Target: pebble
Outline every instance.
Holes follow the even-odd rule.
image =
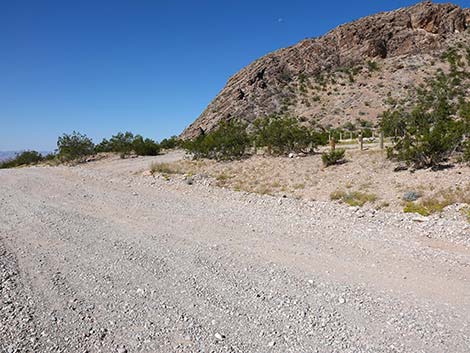
[[[222,340],[226,337],[225,336],[219,333],[215,333],[214,336],[217,340]]]

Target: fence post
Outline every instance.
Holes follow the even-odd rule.
[[[384,133],[382,130],[380,133],[380,149],[384,149]]]
[[[363,148],[363,136],[362,129],[359,134],[359,139],[360,149],[362,152]]]
[[[330,147],[331,151],[335,151],[336,143],[335,139],[333,136],[330,140]]]

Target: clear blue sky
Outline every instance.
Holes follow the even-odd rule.
[[[253,60],[273,50],[293,44],[302,39],[320,35],[340,24],[371,14],[412,4],[417,1],[332,0],[328,1],[218,0],[181,1],[171,0],[2,0],[0,6],[0,150],[16,150],[23,149],[54,150],[58,135],[77,130],[93,138],[96,142],[119,131],[129,130],[157,140],[180,132],[197,117],[223,86],[228,78]],[[459,0],[457,4],[470,7],[470,0]]]

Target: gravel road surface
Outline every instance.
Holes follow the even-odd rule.
[[[457,220],[361,210],[326,202],[310,202],[237,192],[206,186],[196,178],[191,186],[183,181],[141,176],[151,161],[169,161],[182,157],[177,153],[159,157],[101,161],[75,167],[34,167],[0,171],[0,352],[409,352],[470,352],[470,225]]]

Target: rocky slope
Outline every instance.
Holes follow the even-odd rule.
[[[417,5],[371,16],[338,27],[322,37],[304,40],[293,46],[276,51],[257,60],[230,78],[227,84],[196,121],[181,134],[182,138],[192,138],[202,131],[211,131],[222,119],[241,118],[249,122],[260,116],[275,113],[299,116],[302,120],[315,122],[324,125],[341,125],[347,121],[364,120],[375,121],[390,99],[404,97],[413,85],[420,82],[440,68],[445,69],[446,64],[439,59],[443,51],[460,43],[462,48],[470,42],[470,10],[451,4],[434,4],[430,2],[422,2]]]

